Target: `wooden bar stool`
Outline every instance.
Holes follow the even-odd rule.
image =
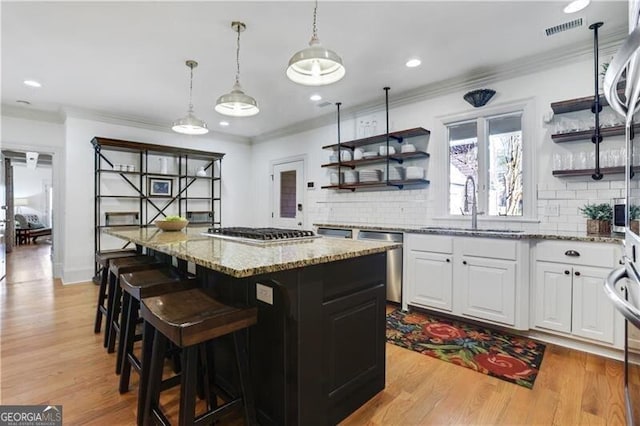
[[[144,425],[153,423],[170,424],[159,407],[165,346],[169,340],[182,349],[183,365],[180,380],[180,394],[179,425],[211,424],[229,410],[241,404],[244,406],[245,421],[249,425],[257,424],[255,407],[250,379],[246,343],[246,329],[257,322],[257,308],[241,308],[225,305],[216,300],[208,289],[192,289],[143,299],[141,305],[141,314],[147,324],[155,330],[150,358],[147,353],[143,354],[144,359],[150,359],[148,380],[144,414]],[[214,397],[209,402],[209,410],[195,419],[195,399],[199,350],[204,351],[207,345],[217,338],[232,333],[240,383],[240,394],[218,408]],[[214,376],[209,372],[209,380]]]
[[[104,344],[108,353],[114,353],[117,336],[120,331],[119,315],[121,306],[122,292],[119,283],[121,274],[126,273],[159,268],[167,265],[153,257],[144,255],[137,256],[114,259],[110,262],[109,270],[108,291],[108,306],[106,318],[107,322],[105,332]]]
[[[162,268],[121,274],[120,279],[120,285],[123,291],[122,302],[121,327],[116,368],[116,373],[121,375],[119,389],[120,393],[128,392],[131,367],[140,375],[141,369],[141,362],[135,355],[133,351],[134,343],[138,339],[135,332],[136,326],[139,322],[139,317],[138,313],[140,300],[144,298],[197,287],[197,280],[171,266],[167,266]]]
[[[100,269],[98,273],[100,277],[99,290],[96,311],[96,316],[94,328],[94,332],[97,333],[101,332],[102,316],[107,314],[108,306],[106,305],[107,295],[107,287],[109,266],[111,260],[119,258],[130,257],[139,255],[135,250],[120,250],[97,252],[95,256],[95,262],[100,265]]]

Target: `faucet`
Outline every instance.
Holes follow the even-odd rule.
[[[477,211],[476,185],[473,178],[470,174],[469,176],[467,176],[464,189],[465,189],[464,196],[464,211],[468,211],[469,205],[471,202],[471,213],[472,219],[471,226],[473,230],[477,230],[477,218],[478,214],[484,214]],[[470,202],[469,200],[468,185],[470,181],[472,186],[472,191],[471,196],[472,198]]]

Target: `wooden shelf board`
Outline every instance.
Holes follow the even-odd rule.
[[[427,152],[419,151],[414,152],[393,154],[389,156],[378,156],[371,158],[359,160],[346,161],[330,163],[321,165],[321,167],[344,167],[353,168],[357,166],[368,164],[386,162],[387,159],[396,161],[399,160],[403,161],[407,159],[420,158],[426,158],[430,156]]]
[[[554,142],[559,143],[575,141],[580,140],[590,140],[594,133],[594,129],[590,129],[582,131],[565,133],[552,134],[551,137]],[[601,128],[600,132],[602,137],[607,137],[623,135],[625,134],[625,126],[617,126],[613,127]],[[634,131],[640,130],[640,124],[636,124],[634,127]]]
[[[208,160],[215,159],[220,159],[224,157],[224,153],[211,152],[167,146],[129,141],[114,139],[99,137],[94,137],[91,142],[95,149],[106,149],[118,151],[122,151],[139,153],[145,151],[151,154],[172,155],[176,157],[185,156],[189,158]]]
[[[127,171],[121,170],[123,171],[118,170],[106,169],[98,169],[97,172],[102,173],[124,174],[137,175],[143,174],[139,171]]]
[[[391,181],[371,182],[351,184],[334,185],[322,186],[321,189],[333,189],[354,190],[360,188],[372,188],[393,187],[411,185],[430,184],[429,180],[423,179],[411,179],[409,180],[397,180]]]
[[[584,97],[561,101],[551,103],[551,107],[554,113],[558,114],[578,111],[585,110],[590,110],[593,104],[594,100],[594,95]],[[604,95],[600,95],[600,102],[603,107],[609,105]],[[624,95],[624,88],[618,90],[619,95]]]
[[[387,133],[377,135],[365,138],[342,142],[339,146],[351,149],[362,146],[382,143],[386,143]],[[430,131],[421,127],[399,131],[389,132],[389,140],[397,142],[406,138],[429,135]],[[321,147],[324,149],[337,149],[339,144],[332,144]]]
[[[133,199],[137,199],[146,198],[141,196],[123,195],[98,195],[97,198],[118,198]]]

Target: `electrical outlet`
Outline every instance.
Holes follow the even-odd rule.
[[[545,206],[545,215],[548,216],[559,216],[559,206],[557,205],[551,205],[551,204]]]
[[[273,289],[270,287],[257,283],[256,286],[256,299],[268,304],[273,305]]]

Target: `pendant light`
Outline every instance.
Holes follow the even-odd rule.
[[[321,45],[317,33],[317,14],[318,2],[316,0],[314,9],[313,20],[313,28],[312,37],[309,43],[309,47],[297,52],[291,57],[286,73],[288,78],[296,83],[309,86],[318,86],[331,84],[338,81],[344,77],[346,70],[339,55]]]
[[[236,66],[237,64],[235,83],[230,93],[220,96],[216,103],[215,109],[218,113],[229,116],[243,117],[252,116],[258,114],[259,110],[256,100],[252,97],[244,93],[239,81],[240,71],[240,64],[239,60],[240,48],[240,33],[246,29],[246,25],[242,22],[235,21],[230,25],[237,33]]]
[[[172,130],[178,133],[190,135],[201,135],[205,134],[209,131],[205,122],[197,118],[194,114],[192,100],[193,68],[197,67],[198,63],[193,60],[187,60],[186,65],[190,70],[189,104],[188,114],[184,117],[178,120],[173,123]]]

